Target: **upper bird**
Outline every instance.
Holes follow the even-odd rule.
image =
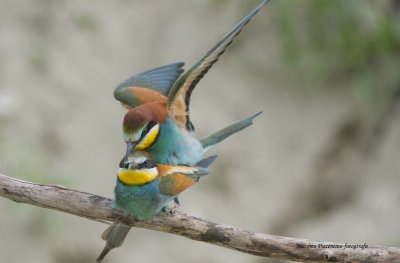
[[[199,140],[194,137],[194,128],[189,115],[190,96],[196,85],[223,53],[250,20],[269,0],[265,0],[230,31],[182,76],[184,63],[173,63],[143,72],[132,76],[118,86],[114,92],[114,97],[129,109],[123,120],[123,137],[127,144],[127,150],[125,158],[134,150],[143,150],[151,154],[152,158],[158,163],[176,165],[181,164],[192,165],[200,161],[202,155],[211,147],[231,135],[251,125],[252,121],[259,113],[237,122],[203,139]]]

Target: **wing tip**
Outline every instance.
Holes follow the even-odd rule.
[[[251,116],[244,119],[243,121],[248,121],[248,125],[245,125],[247,126],[243,128],[243,129],[253,124],[253,120],[257,117],[263,113],[263,111],[261,111]]]
[[[259,111],[259,112],[249,117],[249,118],[251,121],[255,119],[257,117],[263,113],[263,111]]]

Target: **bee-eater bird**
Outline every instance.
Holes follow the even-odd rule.
[[[159,163],[176,165],[181,164],[192,165],[198,162],[203,154],[213,146],[229,136],[251,125],[253,120],[259,113],[237,122],[199,141],[194,135],[194,127],[190,119],[189,112],[190,96],[196,85],[223,53],[250,20],[269,0],[265,0],[230,31],[196,63],[185,73],[181,76],[183,63],[175,63],[163,66],[134,75],[119,85],[114,92],[114,97],[129,109],[123,120],[123,137],[127,144],[126,157],[132,150],[143,150],[149,153]]]
[[[115,188],[115,199],[111,206],[116,209],[123,211],[125,215],[133,217],[139,220],[144,220],[151,219],[162,211],[169,212],[168,204],[179,194],[198,181],[199,178],[209,173],[208,166],[215,160],[217,156],[211,156],[202,160],[194,167],[179,165],[179,166],[160,164],[155,162],[148,153],[141,151],[134,151],[129,154],[128,158],[125,162],[127,168],[122,167],[118,170],[117,181]],[[122,244],[131,227],[120,224],[113,224],[103,233],[102,238],[107,241],[104,249],[97,260],[99,263],[110,250]]]
[[[231,135],[251,125],[254,118],[258,116],[261,112],[233,124],[200,140],[196,139],[194,135],[194,126],[190,120],[189,109],[191,94],[196,85],[225,51],[249,21],[269,0],[265,0],[230,31],[182,76],[184,63],[173,63],[143,72],[132,76],[118,86],[114,92],[114,97],[129,109],[123,120],[123,137],[127,144],[126,154],[120,165],[123,168],[128,169],[128,157],[135,151],[144,151],[150,154],[155,162],[159,164],[194,166],[199,162],[205,152],[215,145]],[[106,241],[106,246],[97,260],[99,263],[112,248],[121,246],[131,227],[119,224],[113,224],[101,235]],[[177,194],[172,198],[177,201]]]

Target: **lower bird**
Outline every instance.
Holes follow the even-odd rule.
[[[111,206],[116,209],[123,211],[125,215],[133,217],[141,221],[154,218],[158,214],[171,211],[169,204],[182,192],[199,180],[200,177],[209,173],[208,166],[215,160],[217,156],[211,156],[200,161],[195,167],[180,165],[168,165],[156,163],[147,152],[139,151],[135,151],[130,153],[129,157],[118,171],[117,182],[115,188],[115,199]],[[110,250],[122,244],[130,228],[129,226],[118,224],[113,224],[103,233],[102,238],[107,241],[105,247],[96,262],[100,262]]]

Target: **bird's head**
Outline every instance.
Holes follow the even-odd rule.
[[[150,182],[156,179],[158,175],[157,164],[151,157],[148,153],[139,151],[132,151],[129,155],[125,161],[125,158],[121,161],[119,170],[118,171],[118,177],[119,181],[125,185],[130,185],[128,186],[136,185],[136,186],[145,184]]]
[[[124,118],[123,123],[123,137],[127,145],[127,152],[126,157],[128,157],[129,153],[135,150],[143,150],[151,146],[155,141],[159,132],[160,128],[160,124],[164,122],[167,116],[167,109],[164,104],[156,103],[148,103],[131,109],[127,112]]]

